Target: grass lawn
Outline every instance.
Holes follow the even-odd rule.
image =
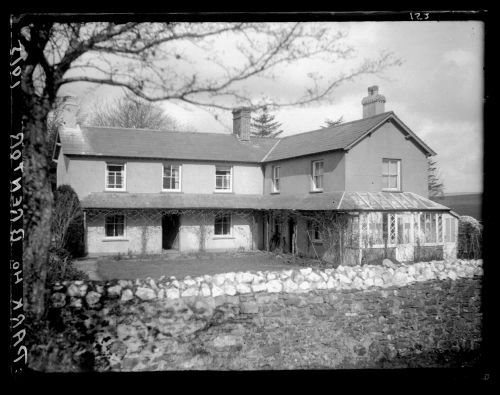
[[[102,257],[97,260],[97,275],[104,280],[118,279],[157,278],[164,276],[168,277],[172,276],[181,279],[189,275],[193,277],[207,274],[211,275],[219,273],[247,271],[283,270],[307,266],[318,266],[318,261],[283,255],[279,255],[263,252],[250,252],[246,253],[204,253],[181,255],[175,258],[164,256],[158,256],[143,258],[127,258],[117,259],[113,257]]]

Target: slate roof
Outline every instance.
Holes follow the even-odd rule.
[[[64,154],[69,155],[104,156],[167,159],[202,160],[257,163],[268,162],[323,152],[350,148],[385,121],[393,119],[401,125],[405,131],[409,135],[426,151],[431,155],[436,154],[406,126],[394,113],[390,111],[370,117],[326,128],[279,138],[264,138],[252,137],[249,142],[240,141],[234,134],[160,131],[156,130],[100,127],[83,127],[79,129],[61,129],[60,136]]]
[[[109,156],[122,157],[185,159],[258,163],[277,141],[271,138],[253,138],[248,142],[240,141],[232,134],[159,131],[155,130],[100,127],[82,127],[81,130],[66,129],[61,132],[60,136],[64,154],[69,155]]]
[[[91,193],[82,200],[82,208],[87,209],[160,209],[165,208],[188,209],[199,209],[206,208],[271,210],[269,209],[307,210],[372,211],[417,210],[449,211],[451,209],[411,192],[358,192],[336,191],[338,192],[296,195],[245,195],[223,194],[212,194],[128,193],[117,193],[109,192]]]
[[[394,112],[385,112],[372,117],[367,118],[345,123],[335,126],[297,134],[280,138],[278,143],[270,152],[264,160],[267,162],[328,151],[344,149],[360,138],[369,131],[389,117]]]

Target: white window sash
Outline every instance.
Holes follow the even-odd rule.
[[[104,225],[104,235],[105,239],[122,239],[126,237],[126,216],[123,214],[116,214],[112,215],[109,215],[105,216]],[[117,225],[122,225],[123,229],[123,233],[120,235],[115,234],[117,230]],[[107,230],[108,226],[112,226],[113,231],[113,235],[111,235],[111,236],[107,234]],[[124,220],[121,222],[116,221],[116,216],[121,216]],[[107,221],[109,217],[113,217],[113,221]]]
[[[105,190],[114,191],[122,191],[126,190],[126,163],[106,163],[105,174]],[[121,176],[121,187],[110,186],[112,185],[116,185],[116,179],[118,174],[122,175]],[[118,166],[122,167],[122,171],[110,171],[107,169],[111,166]],[[114,183],[109,183],[109,177],[112,174]]]
[[[220,167],[216,167],[215,190],[217,192],[232,192],[232,181],[233,169],[232,167],[226,168]],[[224,174],[217,174],[218,170],[220,172],[224,171],[228,171],[228,173]],[[218,184],[220,184],[220,188],[219,189]],[[218,182],[220,179],[220,183]]]
[[[324,162],[323,160],[319,160],[317,161],[313,161],[312,164],[312,190],[315,191],[321,191],[323,190],[324,172]],[[321,168],[321,172],[320,174],[320,170]]]
[[[383,159],[382,180],[382,190],[391,191],[397,191],[401,190],[401,159]],[[391,173],[391,164],[396,163],[396,174]],[[396,177],[396,187],[391,187],[390,180]],[[387,165],[387,174],[385,171],[385,165]]]
[[[216,216],[214,222],[214,237],[218,237],[231,236],[232,234],[232,217],[229,213],[228,215],[223,215],[219,217]],[[220,226],[221,230],[223,233],[216,233],[216,229],[218,225]],[[225,228],[226,230],[227,228],[227,233],[224,233]]]
[[[279,179],[280,181],[280,166],[273,166],[273,192],[279,192],[280,190]]]
[[[180,165],[173,165],[169,164],[171,165],[163,165],[162,180],[162,191],[176,192],[180,192],[182,188],[181,186],[182,178],[182,166]],[[168,179],[168,184],[167,186],[175,185],[175,182],[177,178],[178,180],[178,188],[165,188],[165,180]],[[177,168],[177,177],[172,177],[172,172],[173,168]],[[166,168],[170,168],[170,176],[165,176],[165,169],[168,169]]]

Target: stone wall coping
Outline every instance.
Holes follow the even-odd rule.
[[[100,308],[106,300],[118,299],[124,303],[131,301],[144,301],[200,297],[230,296],[261,293],[306,293],[318,290],[342,291],[349,290],[364,290],[376,288],[401,287],[417,282],[436,280],[456,280],[460,278],[470,278],[483,275],[482,260],[466,260],[436,261],[395,264],[387,260],[384,265],[340,266],[328,269],[308,267],[275,271],[250,271],[221,273],[213,275],[187,276],[183,279],[163,276],[157,279],[116,280],[106,281],[67,281],[54,283],[51,290],[52,307],[59,308],[66,306],[80,308],[84,305],[90,308]]]

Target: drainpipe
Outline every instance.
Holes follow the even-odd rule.
[[[87,245],[88,247],[87,238],[87,225],[86,216],[86,212],[87,211],[83,210],[83,216],[84,234],[84,254],[87,255],[88,255],[88,250]]]

